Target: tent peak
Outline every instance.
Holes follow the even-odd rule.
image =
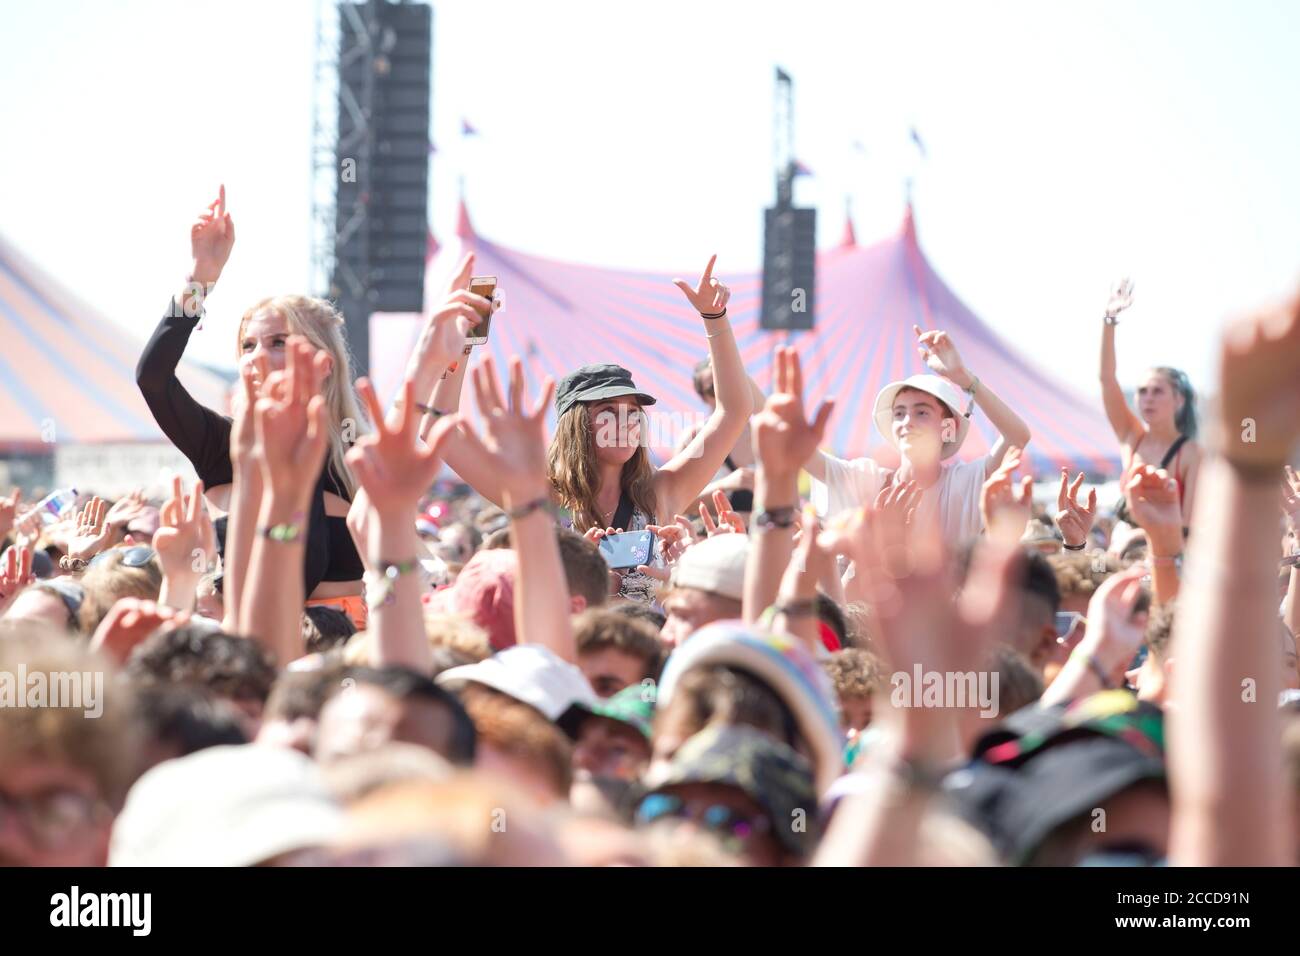
[[[841,248],[847,249],[856,247],[856,237],[851,208],[851,201],[846,197],[845,204],[845,222],[843,231],[839,246]]]
[[[462,194],[458,202],[457,220],[455,230],[456,236],[462,239],[471,239],[475,237],[475,233],[471,223],[466,203]]]
[[[913,244],[917,244],[917,237],[913,205],[909,197],[906,204],[902,228],[903,236]]]

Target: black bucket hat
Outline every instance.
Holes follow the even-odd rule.
[[[557,415],[562,416],[576,403],[586,403],[624,396],[635,396],[642,405],[656,404],[656,398],[636,388],[629,370],[615,364],[595,364],[584,366],[566,376],[560,383],[556,392]]]

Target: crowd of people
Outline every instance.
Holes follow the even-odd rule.
[[[192,270],[139,358],[137,383],[158,425],[198,474],[157,500],[139,491],[110,502],[87,493],[60,516],[31,510],[15,492],[0,505],[0,863],[8,865],[657,865],[1293,865],[1300,831],[1299,567],[1300,299],[1229,324],[1219,347],[1217,397],[1203,408],[1184,373],[1155,366],[1130,397],[1116,378],[1116,335],[1133,286],[1119,283],[1099,320],[1101,393],[1123,468],[1121,506],[1104,514],[1083,475],[1061,470],[1056,500],[1035,504],[1028,467],[1031,430],[942,329],[913,329],[923,372],[883,388],[870,423],[899,465],[838,458],[823,445],[835,402],[808,409],[799,350],[778,346],[767,393],[748,377],[727,316],[729,291],[710,260],[696,283],[677,281],[682,307],[698,315],[706,357],[689,373],[709,415],[658,465],[644,441],[655,396],[612,356],[529,391],[520,359],[501,369],[466,343],[472,328],[498,304],[471,292],[472,254],[428,316],[391,405],[351,369],[342,317],[328,301],[301,295],[268,297],[242,312],[235,343],[240,374],[229,415],[198,403],[175,370],[231,255],[236,233],[223,190],[191,227]],[[999,434],[985,457],[960,455],[976,414]],[[631,532],[643,553],[616,561]],[[477,417],[461,413],[467,378]]]

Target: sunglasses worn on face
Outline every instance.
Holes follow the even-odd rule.
[[[642,801],[637,812],[638,823],[647,824],[664,819],[690,820],[719,837],[732,849],[737,849],[755,836],[769,832],[770,824],[764,816],[754,817],[722,804],[689,803],[672,794],[651,794]]]

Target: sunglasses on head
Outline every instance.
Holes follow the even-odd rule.
[[[93,566],[105,559],[114,552],[120,552],[122,556],[120,560],[120,564],[127,567],[137,568],[145,566],[154,559],[156,553],[152,547],[138,545],[125,548],[110,549],[97,555],[90,561],[88,566]]]

